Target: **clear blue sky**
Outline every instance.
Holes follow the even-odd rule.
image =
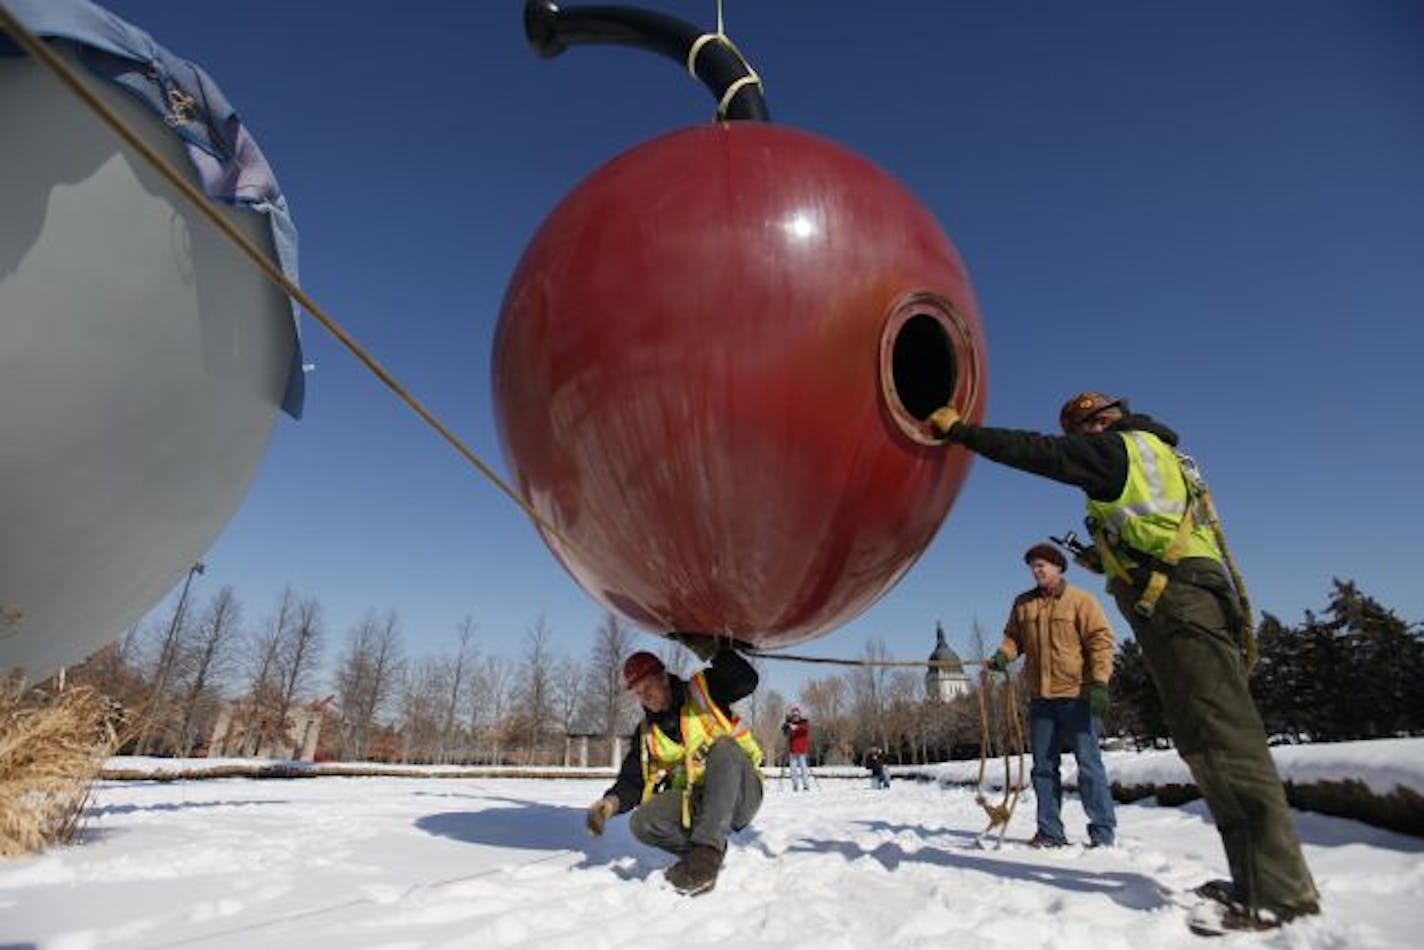
[[[726,0],[727,30],[764,77],[773,116],[856,149],[900,178],[939,219],[969,264],[989,341],[991,424],[1050,430],[1062,399],[1085,387],[1119,393],[1178,429],[1210,478],[1256,604],[1292,623],[1324,603],[1332,576],[1348,577],[1412,621],[1424,620],[1419,492],[1424,461],[1424,6],[1414,0],[1206,0],[1196,3],[861,2]],[[611,156],[661,133],[710,119],[711,97],[671,62],[625,48],[576,49],[553,61],[537,60],[522,40],[520,0],[388,3],[249,0],[234,4],[112,0],[109,6],[212,74],[244,116],[281,178],[300,230],[304,287],[502,472],[491,407],[488,353],[505,283],[526,241],[564,192]],[[310,376],[306,418],[282,421],[252,492],[209,554],[199,595],[230,582],[255,620],[288,582],[324,603],[333,649],[366,609],[398,611],[412,655],[446,650],[466,613],[478,621],[484,650],[517,657],[524,630],[543,613],[558,651],[586,657],[601,611],[556,564],[525,519],[310,321],[303,320]],[[923,659],[941,619],[963,653],[975,618],[996,636],[1013,593],[1031,583],[1019,557],[1030,543],[1081,524],[1081,493],[979,460],[939,536],[898,587],[860,618],[801,651],[857,656],[868,638],[882,638],[896,658]],[[714,0],[647,4],[711,27]],[[785,692],[827,668],[774,664],[768,679]]]

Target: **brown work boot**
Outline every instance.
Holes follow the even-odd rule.
[[[1199,936],[1221,936],[1236,932],[1256,932],[1277,929],[1284,923],[1280,915],[1265,909],[1253,910],[1235,902],[1224,903],[1209,899],[1191,910],[1188,919],[1188,928]]]
[[[706,845],[694,844],[686,855],[665,871],[665,878],[679,893],[689,896],[697,896],[713,889],[719,872],[723,857],[722,850]]]
[[[1066,847],[1067,841],[1063,839],[1055,838],[1049,836],[1041,832],[1037,832],[1028,843],[1030,847],[1037,849],[1046,849]]]

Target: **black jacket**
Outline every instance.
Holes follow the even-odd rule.
[[[1120,496],[1127,481],[1129,466],[1127,450],[1119,433],[1126,431],[1147,431],[1175,448],[1179,438],[1173,430],[1148,416],[1133,414],[1116,421],[1106,432],[1057,436],[1028,431],[978,426],[960,422],[951,429],[947,438],[995,462],[1081,488],[1094,501],[1111,502]]]
[[[682,680],[669,672],[668,677],[671,688],[671,699],[668,709],[658,714],[645,710],[644,720],[633,730],[628,749],[615,782],[605,793],[618,796],[620,814],[640,804],[644,783],[641,760],[641,746],[644,730],[650,724],[655,724],[672,740],[681,741],[680,712],[686,700],[688,685]],[[717,653],[704,671],[710,697],[722,710],[729,711],[733,703],[751,694],[758,686],[759,676],[750,663],[733,650],[725,649]]]
[[[1146,415],[1130,414],[1115,422],[1103,433],[1056,436],[1027,431],[975,426],[960,422],[951,429],[948,439],[1001,464],[1081,488],[1093,501],[1110,502],[1118,498],[1126,485],[1130,466],[1127,448],[1118,432],[1147,431],[1174,448],[1180,443],[1177,432]],[[1172,572],[1173,579],[1208,589],[1223,599],[1228,615],[1236,616],[1236,600],[1223,565],[1210,559],[1188,558]],[[1146,582],[1146,573],[1134,574],[1132,587],[1139,591]]]

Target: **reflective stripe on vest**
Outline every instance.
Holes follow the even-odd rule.
[[[1129,464],[1128,475],[1122,493],[1113,502],[1087,501],[1087,512],[1097,525],[1113,557],[1103,558],[1110,580],[1114,575],[1132,581],[1127,572],[1141,560],[1134,552],[1161,559],[1169,546],[1191,499],[1181,466],[1173,449],[1157,436],[1143,431],[1119,432],[1126,446]],[[1188,537],[1181,558],[1200,557],[1221,561],[1221,555],[1209,525],[1199,520]]]

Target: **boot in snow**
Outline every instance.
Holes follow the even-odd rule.
[[[665,878],[679,893],[689,896],[695,896],[713,890],[724,854],[718,849],[705,845],[693,845],[688,853],[675,864],[665,871]]]

